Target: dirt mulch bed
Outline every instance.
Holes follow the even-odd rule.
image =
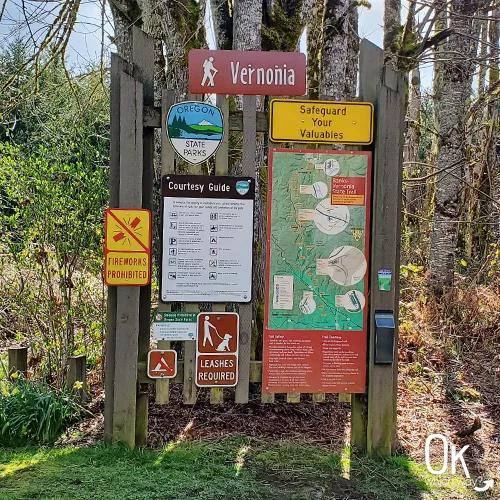
[[[277,396],[275,404],[260,404],[260,396],[256,393],[250,396],[249,404],[236,404],[230,399],[234,396],[226,389],[224,404],[216,405],[209,404],[209,391],[200,391],[196,405],[183,405],[181,386],[174,386],[171,390],[169,405],[155,405],[153,396],[150,398],[149,413],[149,442],[152,446],[176,440],[180,437],[211,439],[232,436],[244,436],[271,439],[285,439],[309,443],[324,443],[340,450],[344,444],[346,435],[349,431],[349,406],[338,402],[337,395],[327,395],[326,403],[312,403],[309,395],[304,395],[301,403],[292,404],[286,402],[284,395]]]
[[[478,349],[474,354],[469,356],[468,362],[459,364],[461,383],[454,383],[452,363],[446,361],[442,368],[420,377],[410,373],[409,365],[401,362],[400,369],[398,410],[398,436],[402,450],[418,463],[425,463],[425,441],[430,434],[441,434],[447,437],[448,441],[456,446],[458,450],[467,445],[466,460],[470,472],[481,476],[496,477],[500,476],[500,410],[498,384],[495,375],[500,369],[500,360]],[[479,399],[462,398],[459,393],[454,392],[456,387],[460,390],[468,387],[477,391],[481,395]],[[442,442],[437,441],[431,448],[431,453],[437,463],[442,463]],[[482,426],[472,432],[474,422],[478,417]]]
[[[260,404],[260,394],[252,393],[248,404],[234,404],[234,395],[230,389],[226,389],[224,404],[210,405],[210,395],[208,390],[199,391],[195,406],[183,404],[182,385],[171,386],[169,405],[156,405],[154,395],[154,389],[151,390],[149,408],[148,446],[154,447],[179,440],[202,438],[206,440],[227,437],[243,436],[273,440],[281,439],[313,444],[325,444],[340,452],[349,436],[350,428],[350,406],[339,402],[337,395],[327,395],[325,403],[312,403],[310,395],[303,395],[301,403],[287,403],[285,395],[277,395],[275,404]],[[96,396],[88,408],[92,414],[67,431],[66,435],[60,442],[65,444],[86,445],[103,440],[103,422],[104,398],[102,389],[93,386]]]

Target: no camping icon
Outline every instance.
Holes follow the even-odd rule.
[[[151,378],[174,378],[177,374],[177,352],[174,350],[151,350],[148,354],[148,376]]]

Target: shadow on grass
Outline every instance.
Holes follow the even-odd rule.
[[[327,447],[274,442],[243,438],[235,438],[208,442],[194,441],[170,444],[162,449],[129,451],[124,448],[99,446],[85,448],[37,449],[33,448],[0,450],[0,498],[10,500],[47,499],[159,499],[337,499],[368,500],[376,499],[395,500],[434,498],[456,498],[440,486],[436,496],[422,496],[432,489],[418,469],[402,456],[383,461],[364,458],[350,460],[349,449],[345,448],[341,455],[332,453]]]

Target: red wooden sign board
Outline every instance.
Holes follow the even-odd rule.
[[[304,54],[297,52],[234,51],[194,49],[189,52],[188,60],[189,68],[189,92],[200,94],[259,95],[272,95],[295,96],[305,95],[306,89],[306,58]]]
[[[323,392],[364,393],[366,389],[366,357],[367,353],[369,252],[370,244],[370,205],[372,160],[370,152],[274,149],[270,150],[268,208],[266,290],[264,328],[263,393],[299,392],[316,393]]]

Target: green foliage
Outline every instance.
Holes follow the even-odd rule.
[[[273,10],[268,20],[264,19],[261,32],[262,38],[262,50],[266,50],[295,51],[303,29],[303,23],[301,17],[301,13],[302,1],[298,0],[287,13],[278,2],[274,2]]]
[[[100,68],[90,68],[87,73],[79,75],[68,75],[61,61],[55,59],[44,72],[35,78],[35,68],[31,66],[24,69],[16,79],[15,84],[0,93],[0,141],[9,141],[21,146],[24,152],[28,154],[36,153],[42,145],[52,154],[48,159],[64,158],[69,163],[76,162],[79,157],[84,164],[96,167],[108,164],[109,137],[109,108],[108,75],[101,73]],[[28,61],[25,44],[16,41],[0,55],[0,87]]]
[[[109,100],[106,75],[98,67],[78,76],[68,74],[61,61],[55,60],[35,79],[35,68],[24,65],[27,59],[23,45],[17,42],[0,54],[0,86],[14,74],[18,74],[15,82],[0,95],[0,251],[0,309],[10,311],[7,319],[0,314],[0,331],[29,342],[33,370],[57,385],[62,385],[67,357],[85,351],[92,366],[97,366],[102,358],[105,301],[102,280],[102,230],[103,214],[108,198]]]
[[[67,427],[76,421],[80,415],[80,408],[76,403],[72,393],[53,389],[49,386],[38,381],[27,380],[23,376],[19,376],[10,382],[4,380],[0,382],[0,444],[5,445],[22,445],[30,443],[36,443],[43,444],[55,441]]]
[[[98,342],[102,335],[98,313],[103,301],[90,302],[85,298],[92,295],[89,284],[92,275],[100,274],[102,259],[102,212],[107,200],[106,170],[86,168],[81,157],[74,163],[66,163],[63,158],[52,159],[54,151],[41,146],[37,153],[27,156],[17,147],[7,143],[0,143],[0,192],[3,202],[0,211],[0,230],[7,255],[2,261],[2,277],[0,287],[10,310],[23,322],[22,333],[30,337],[33,357],[40,357],[37,367],[43,375],[62,383],[66,357],[76,353],[81,346],[89,345],[90,350],[100,347],[88,342],[90,338]]]

